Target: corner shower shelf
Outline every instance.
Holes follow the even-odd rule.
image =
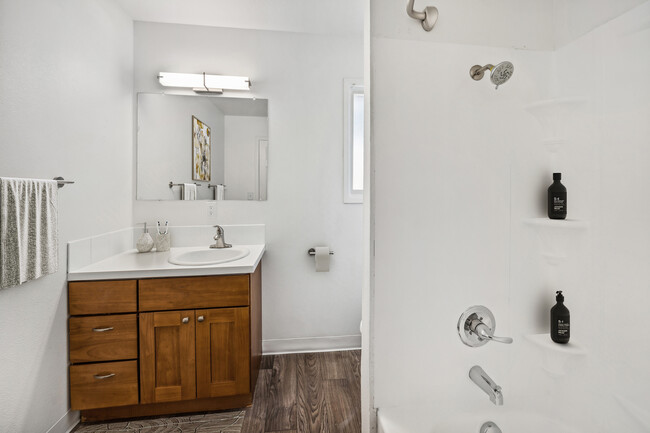
[[[556,343],[551,340],[550,334],[546,333],[544,334],[533,334],[525,335],[526,339],[544,351],[551,351],[572,356],[585,356],[587,353],[584,348],[570,341],[568,344],[560,344]]]
[[[574,219],[554,220],[549,218],[530,218],[524,220],[525,224],[526,224],[541,230],[549,229],[554,230],[556,229],[561,230],[583,230],[589,228],[589,221],[586,220]]]
[[[587,355],[587,351],[582,347],[572,342],[565,344],[558,344],[552,341],[549,334],[532,334],[525,335],[525,339],[538,349],[542,353],[541,360],[541,368],[552,376],[560,377],[564,375],[573,369],[579,362],[583,358]]]

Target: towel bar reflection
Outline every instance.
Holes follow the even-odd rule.
[[[169,188],[173,188],[175,186],[181,186],[185,184],[181,183],[173,183],[171,180],[169,183]],[[198,186],[202,186],[203,185],[195,182],[193,183]]]
[[[314,248],[310,248],[308,251],[308,253],[310,256],[314,256],[316,253]],[[331,255],[334,255],[334,251],[329,251],[330,256]]]
[[[73,184],[76,182],[72,181],[66,180],[62,177],[58,177],[53,178],[53,180],[56,180],[58,185],[58,188],[61,188],[67,184]]]

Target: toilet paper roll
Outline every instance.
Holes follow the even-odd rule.
[[[315,247],[315,256],[316,272],[328,272],[330,265],[330,249],[327,245],[322,247]]]

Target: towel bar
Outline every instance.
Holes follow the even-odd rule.
[[[312,256],[316,254],[316,253],[314,248],[310,248],[308,251],[308,254]],[[329,251],[330,256],[331,255],[334,255],[334,251]]]
[[[73,184],[76,182],[72,181],[66,180],[62,177],[58,177],[53,178],[53,180],[56,180],[58,184],[58,188],[61,188],[67,184]]]
[[[169,183],[169,188],[173,188],[175,186],[181,186],[185,184],[181,183],[173,183],[171,180]],[[203,185],[195,182],[193,183],[198,186],[202,186]]]

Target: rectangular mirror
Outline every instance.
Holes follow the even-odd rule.
[[[136,195],[138,200],[179,200],[186,199],[209,200],[267,200],[268,142],[268,99],[230,98],[226,97],[139,93],[137,104],[137,176]],[[196,184],[196,194],[182,195],[183,184]]]

